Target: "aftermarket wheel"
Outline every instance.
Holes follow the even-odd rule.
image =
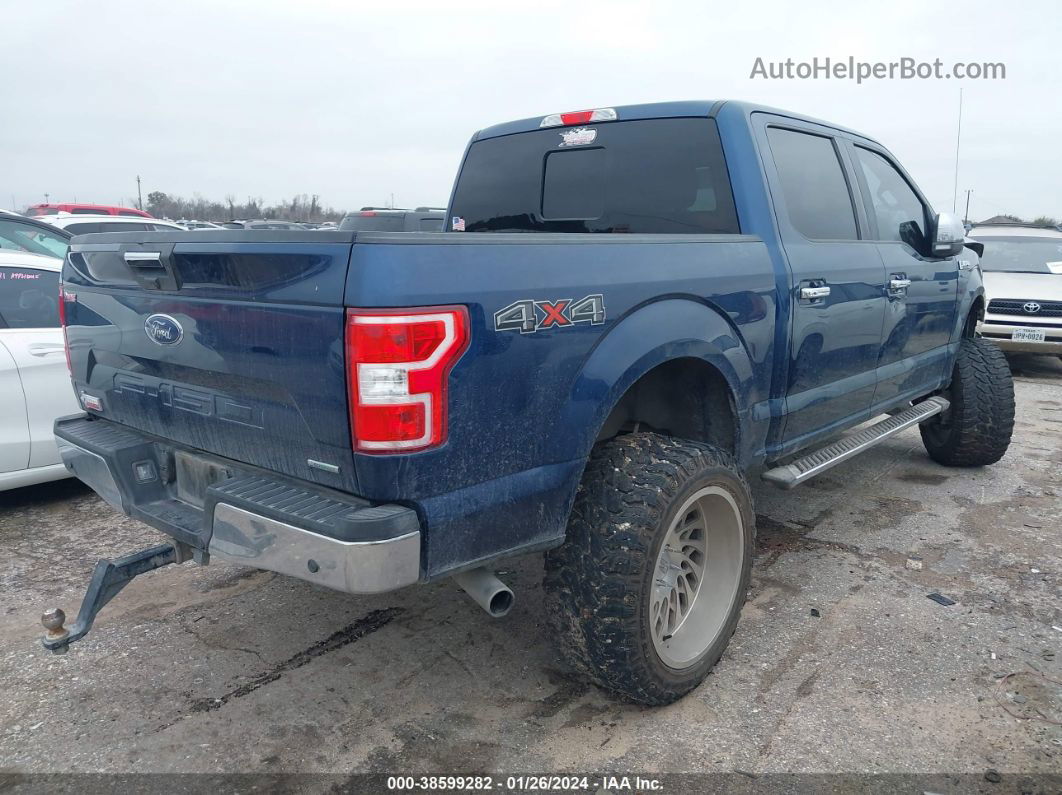
[[[949,410],[920,425],[923,442],[931,458],[944,465],[969,467],[993,464],[1001,459],[1008,449],[1013,429],[1015,406],[1012,376],[1004,354],[993,342],[983,338],[962,339],[949,387],[943,394],[950,402]]]
[[[546,555],[547,609],[570,663],[594,682],[633,701],[648,704],[668,704],[698,685],[720,658],[736,626],[748,586],[754,543],[754,516],[747,483],[729,454],[713,446],[649,433],[620,436],[595,447],[573,506],[566,544]]]

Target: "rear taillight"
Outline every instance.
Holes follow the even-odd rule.
[[[613,108],[601,108],[597,109],[552,114],[544,117],[540,123],[540,127],[564,126],[585,124],[597,122],[614,121],[618,119],[618,113]]]
[[[407,452],[438,446],[447,439],[447,388],[450,371],[467,347],[469,339],[468,313],[464,307],[446,306],[396,310],[348,310],[346,321],[346,364],[352,440],[355,450],[368,453]]]
[[[76,302],[76,294],[66,290],[62,284],[60,284],[59,291],[59,301],[58,303],[60,324],[62,328],[64,343],[64,348],[68,372],[73,377],[70,349],[67,332],[66,305],[67,301]]]

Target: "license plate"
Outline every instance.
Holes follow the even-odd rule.
[[[1012,331],[1012,340],[1026,342],[1045,342],[1045,331],[1042,329],[1028,328],[1019,328]]]

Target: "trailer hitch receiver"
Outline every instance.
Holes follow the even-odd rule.
[[[46,632],[42,640],[44,647],[57,654],[65,653],[70,644],[80,639],[90,630],[99,611],[137,576],[173,563],[183,562],[191,557],[185,545],[179,543],[155,546],[114,560],[103,559],[97,563],[74,624],[68,628],[64,626],[66,619],[64,611],[59,608],[52,608],[44,613],[41,620]]]

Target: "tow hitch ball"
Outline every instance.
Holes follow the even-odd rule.
[[[102,559],[97,563],[74,624],[68,628],[64,626],[66,619],[65,611],[57,607],[43,613],[41,622],[47,632],[41,641],[44,647],[57,654],[65,653],[70,644],[80,639],[90,630],[99,611],[137,576],[173,563],[180,563],[193,558],[193,552],[201,555],[200,551],[178,542],[156,546],[113,560]]]

